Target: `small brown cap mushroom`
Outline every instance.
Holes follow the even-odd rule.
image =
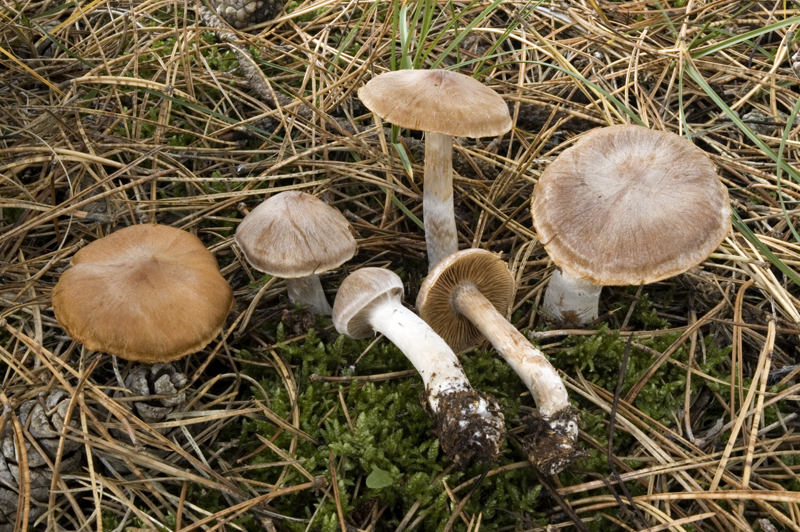
[[[239,225],[235,234],[235,240],[249,262],[254,268],[267,274],[286,279],[305,277],[325,272],[338,267],[354,255],[357,247],[350,224],[339,211],[313,196],[299,191],[287,191],[270,197],[250,212]]]
[[[711,162],[705,153],[683,137],[634,125],[618,125],[590,131],[573,146],[561,153],[544,171],[535,188],[532,209],[535,229],[548,254],[557,265],[574,278],[589,280],[598,285],[633,285],[646,284],[677,275],[702,262],[722,241],[731,228],[731,213],[727,190],[720,181]]]
[[[469,137],[474,138],[500,135],[512,129],[512,121],[505,101],[493,90],[471,77],[447,70],[398,70],[384,73],[374,78],[358,90],[358,96],[367,108],[385,120],[400,127],[458,137]]]
[[[450,255],[436,266],[428,275],[419,292],[416,303],[417,310],[420,316],[456,352],[478,344],[485,339],[483,334],[464,316],[456,311],[451,304],[452,294],[460,286],[471,283],[491,302],[501,315],[506,315],[513,300],[515,285],[514,280],[506,264],[498,255],[482,249],[471,248],[463,250]]]
[[[72,338],[92,350],[108,353],[129,360],[148,363],[169,362],[202,349],[219,333],[233,304],[233,294],[230,286],[220,273],[217,261],[197,237],[183,230],[161,225],[135,225],[118,231],[91,243],[76,253],[71,261],[72,267],[62,274],[52,293],[53,309],[57,320]]]
[[[403,296],[403,284],[398,275],[389,270],[372,267],[366,267],[351,273],[342,283],[338,289],[333,308],[332,321],[337,331],[352,338],[365,338],[374,335],[374,331],[368,320],[370,306],[376,301],[382,298],[388,298],[401,300]]]

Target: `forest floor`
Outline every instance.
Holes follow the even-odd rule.
[[[0,400],[4,407],[0,465],[0,527],[57,530],[325,530],[370,531],[497,530],[800,531],[800,461],[795,434],[800,396],[800,275],[798,128],[800,58],[793,39],[800,22],[800,5],[793,1],[556,1],[391,2],[323,0],[289,3],[276,19],[239,32],[210,16],[200,3],[177,0],[21,0],[0,5]],[[288,306],[284,283],[250,268],[232,238],[243,213],[278,191],[300,190],[316,195],[345,213],[355,230],[359,253],[343,267],[322,276],[330,301],[345,275],[365,265],[387,267],[401,274],[410,306],[427,271],[421,208],[422,134],[380,126],[357,98],[357,90],[380,72],[407,67],[451,69],[473,76],[508,101],[514,128],[498,139],[457,139],[454,161],[456,214],[461,248],[478,247],[502,254],[518,284],[510,320],[553,360],[583,418],[579,444],[587,454],[558,476],[540,476],[519,449],[520,420],[535,407],[528,391],[488,345],[459,355],[474,386],[500,399],[510,433],[497,462],[457,470],[443,454],[421,402],[422,383],[405,358],[383,338],[354,341],[338,335],[328,320]],[[605,287],[598,322],[586,329],[552,329],[536,313],[553,267],[531,224],[530,199],[542,170],[584,131],[624,122],[683,135],[709,155],[730,195],[734,228],[708,260],[683,275],[642,287]],[[211,250],[234,291],[235,305],[221,334],[206,348],[150,375],[120,359],[120,383],[110,356],[88,350],[68,337],[53,316],[50,293],[76,250],[125,226],[154,222],[191,231]],[[27,461],[44,442],[19,413],[41,403],[71,417],[42,464]],[[130,385],[135,374],[150,385],[167,373],[180,393],[155,396]]]

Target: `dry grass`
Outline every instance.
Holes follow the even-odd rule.
[[[63,435],[85,446],[82,471],[53,477],[47,529],[101,530],[103,514],[152,528],[174,520],[181,531],[237,529],[229,520],[251,512],[269,531],[286,517],[269,512],[269,503],[303,489],[340,501],[340,494],[304,469],[295,450],[302,433],[297,410],[285,420],[243,391],[254,385],[239,373],[239,345],[262,342],[265,360],[281,375],[290,395],[305,387],[257,328],[281,313],[274,308],[285,288],[277,281],[255,290],[248,284],[261,277],[245,263],[232,241],[240,203],[255,205],[267,192],[301,188],[343,207],[360,236],[358,258],[345,268],[392,262],[408,267],[413,292],[419,283],[413,260],[424,258],[424,238],[412,216],[421,216],[419,139],[401,139],[415,160],[411,179],[384,129],[376,129],[354,93],[370,77],[390,68],[393,5],[360,0],[308,2],[248,33],[233,31],[239,50],[253,49],[262,75],[229,70],[236,55],[204,25],[193,2],[93,0],[65,3],[44,0],[7,3],[0,10],[0,350],[3,405],[16,405],[53,389],[68,390],[79,423]],[[466,141],[458,147],[456,187],[461,244],[503,252],[518,280],[518,327],[536,324],[535,307],[551,268],[531,226],[527,201],[543,167],[581,131],[630,121],[688,136],[712,156],[737,212],[734,230],[703,267],[658,285],[658,290],[690,291],[693,305],[657,309],[679,338],[668,351],[653,354],[654,365],[682,363],[688,381],[713,381],[715,377],[669,357],[678,347],[704,357],[703,336],[731,348],[729,392],[687,396],[670,427],[659,424],[637,409],[636,396],[654,373],[645,373],[633,389],[615,401],[614,390],[598,387],[576,367],[563,367],[571,394],[589,410],[638,440],[627,456],[613,457],[621,480],[646,490],[630,498],[597,489],[616,483],[611,477],[569,486],[553,478],[550,495],[572,511],[552,507],[552,524],[569,529],[576,517],[624,529],[746,531],[773,526],[800,531],[800,493],[791,491],[798,469],[776,458],[794,454],[798,363],[800,238],[795,231],[800,184],[797,125],[798,80],[791,67],[791,33],[800,23],[800,8],[793,2],[686,1],[680,2],[582,0],[573,2],[503,2],[449,53],[442,64],[457,62],[511,102],[515,128],[499,142]],[[53,317],[49,294],[72,254],[84,244],[125,225],[155,221],[196,232],[214,253],[235,290],[237,305],[223,334],[205,350],[180,363],[189,380],[186,411],[149,424],[131,412],[132,398],[121,393],[106,355],[87,352],[67,338]],[[283,460],[272,467],[300,470],[304,483],[267,485],[249,480],[248,468],[221,458],[237,442],[218,439],[222,429],[241,422],[242,416],[270,421],[295,436],[284,450],[264,439]],[[462,13],[456,30],[446,27],[453,14],[443,3],[429,35],[441,35],[429,57],[435,60],[489,3],[479,0]],[[188,485],[221,493],[230,507],[213,514],[185,499]],[[629,329],[624,310],[602,317],[636,344],[660,332]],[[348,529],[386,530],[377,509],[360,523],[339,512]],[[537,333],[549,354],[557,355],[563,331]],[[469,493],[474,480],[452,487],[453,508]],[[411,507],[398,530],[420,525],[418,506]],[[489,471],[489,477],[529,465],[516,461]],[[460,514],[465,527],[480,529],[481,516]],[[712,407],[727,411],[713,430]],[[788,386],[777,394],[765,390],[775,382]],[[603,447],[584,433],[584,447]],[[766,425],[763,413],[770,408],[775,422]],[[24,479],[19,501],[30,499]],[[11,414],[4,421],[26,431]],[[128,434],[148,451],[138,453]]]

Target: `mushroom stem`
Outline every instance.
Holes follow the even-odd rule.
[[[326,298],[318,275],[314,274],[306,277],[285,279],[285,283],[287,288],[289,299],[293,305],[299,303],[308,309],[309,313],[316,314],[331,315],[332,309]]]
[[[385,296],[375,302],[368,320],[373,329],[383,334],[403,352],[420,374],[427,391],[430,405],[434,413],[438,411],[440,394],[472,388],[455,354],[442,338],[433,331],[428,324],[411,311],[406,308],[396,299]]]
[[[373,329],[382,333],[404,353],[420,374],[427,391],[427,398],[442,448],[456,465],[462,466],[474,459],[480,461],[491,461],[498,455],[504,436],[504,419],[498,403],[493,398],[479,394],[471,387],[458,359],[450,347],[418,316],[404,307],[396,297],[381,295],[369,309],[368,322]]]
[[[458,244],[453,201],[452,136],[426,131],[425,146],[423,208],[423,219],[425,226],[426,242],[430,271],[444,258],[458,250]]]
[[[573,325],[586,325],[598,318],[599,310],[599,299],[602,286],[595,285],[590,280],[577,279],[557,268],[553,273],[545,292],[542,307],[542,313],[551,321]]]
[[[462,314],[474,324],[522,379],[531,393],[537,405],[539,416],[534,420],[532,430],[534,434],[526,440],[525,448],[530,460],[546,474],[554,474],[564,469],[575,458],[578,433],[578,412],[570,405],[566,388],[554,368],[539,350],[532,346],[530,342],[498,312],[494,305],[470,282],[462,282],[452,293],[452,308]]]

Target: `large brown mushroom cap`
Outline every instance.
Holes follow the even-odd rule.
[[[90,349],[115,355],[124,359],[148,363],[169,362],[202,349],[219,333],[233,304],[232,288],[220,273],[217,261],[197,237],[183,230],[161,225],[136,225],[121,230],[91,243],[76,253],[72,259],[72,267],[62,274],[52,293],[53,309],[57,320],[70,336]]]
[[[498,255],[482,249],[471,248],[452,254],[442,261],[431,271],[420,289],[416,303],[417,310],[420,316],[456,352],[478,344],[485,339],[482,333],[464,316],[456,311],[451,305],[452,293],[460,286],[468,283],[473,285],[491,302],[501,315],[506,315],[513,300],[515,282],[506,264]]]
[[[299,191],[287,191],[270,197],[250,212],[239,225],[235,234],[235,240],[250,264],[259,271],[285,279],[298,278],[321,273],[336,268],[348,260],[355,254],[356,244],[350,224],[339,211],[313,196]]]
[[[385,297],[402,300],[403,294],[403,284],[398,275],[389,270],[372,267],[367,267],[356,271],[349,275],[342,283],[337,293],[333,308],[332,321],[336,330],[345,335],[354,338],[364,338],[374,335],[374,331],[368,320],[370,312],[370,307],[375,301]]]
[[[574,278],[590,280],[597,285],[636,285],[650,283],[679,274],[700,263],[720,244],[731,228],[731,214],[727,189],[722,185],[711,162],[704,152],[681,136],[633,125],[618,125],[591,131],[555,159],[542,174],[535,188],[532,211],[535,229],[548,254],[557,265]]]
[[[385,120],[400,127],[458,137],[470,137],[474,138],[500,135],[510,130],[512,123],[506,103],[496,92],[469,76],[446,70],[398,70],[384,73],[374,78],[358,90],[358,96],[367,108]]]

